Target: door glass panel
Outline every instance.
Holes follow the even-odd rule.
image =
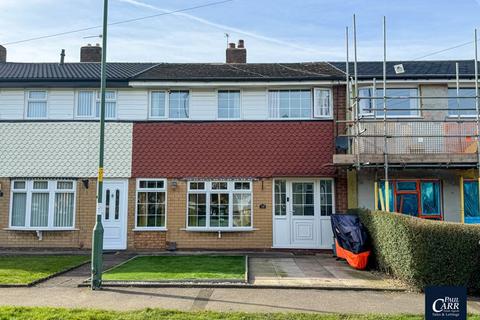
[[[314,216],[314,183],[292,183],[292,200],[293,216]]]
[[[468,219],[480,218],[480,211],[478,191],[478,183],[475,181],[464,181],[464,211],[465,219],[468,224]]]
[[[414,216],[418,216],[418,198],[417,194],[398,194],[396,199],[397,201],[397,212],[406,214]]]
[[[286,181],[284,180],[276,180],[275,183],[274,187],[275,203],[275,215],[278,216],[285,216],[286,214]]]
[[[120,199],[120,191],[118,188],[115,193],[115,220],[118,220],[119,218],[119,211],[120,203],[119,205]]]
[[[110,214],[110,189],[108,189],[106,190],[105,201],[105,220],[109,220]]]

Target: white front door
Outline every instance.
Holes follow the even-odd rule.
[[[330,216],[334,209],[333,194],[333,180],[329,179],[275,179],[274,186],[273,239],[273,247],[280,248],[319,249],[330,249],[333,242],[333,236],[330,223]]]
[[[105,180],[103,187],[103,200],[104,206],[102,222],[104,230],[104,239],[103,248],[106,250],[119,250],[126,249],[126,223],[127,219],[126,215],[127,211],[127,200],[128,180]]]

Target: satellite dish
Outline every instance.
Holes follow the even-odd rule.
[[[401,74],[405,73],[405,70],[403,64],[396,64],[398,65],[394,65],[394,69],[396,74]]]

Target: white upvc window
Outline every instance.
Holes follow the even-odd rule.
[[[167,112],[166,108],[167,104],[167,96],[168,96],[166,91],[151,91],[150,96],[150,100],[149,117],[152,118],[166,118],[166,114]]]
[[[136,222],[135,227],[138,229],[165,229],[167,216],[167,179],[137,179],[137,189]]]
[[[240,119],[240,90],[218,90],[217,95],[217,117],[220,119]]]
[[[75,197],[76,185],[74,180],[13,180],[11,190],[10,221],[9,226],[13,229],[51,230],[62,229],[70,229],[74,228],[75,212]]]
[[[296,119],[305,119],[312,118],[312,92],[310,89],[302,90],[304,89],[294,90],[268,90],[268,97],[269,117],[274,118],[287,119],[291,118]]]
[[[189,98],[190,94],[188,90],[170,90],[168,96],[169,114],[169,118],[176,119],[185,119],[189,118]]]
[[[333,101],[331,89],[327,88],[314,88],[314,103],[313,101],[314,108],[314,118],[325,118],[329,119],[333,117]]]
[[[29,90],[26,94],[26,118],[31,119],[43,119],[47,118],[48,114],[47,101],[47,91],[43,90]]]
[[[188,181],[187,226],[188,229],[234,230],[248,229],[252,228],[252,181]]]
[[[416,117],[420,116],[419,103],[419,99],[415,98],[419,96],[418,92],[418,88],[386,88],[386,95],[387,97],[386,102],[387,117]],[[375,116],[378,117],[383,117],[384,114],[383,109],[383,88],[377,88],[375,94],[373,88],[369,87],[359,88],[359,115],[369,117]],[[370,98],[377,97],[374,99]]]
[[[150,92],[149,113],[149,119],[189,119],[189,108],[190,92],[187,90],[156,90]]]
[[[100,106],[101,98],[100,91],[96,90],[79,90],[77,96],[77,100],[76,117],[81,118],[99,118],[100,114]],[[117,108],[116,97],[117,99],[116,91],[110,90],[105,91],[105,119],[115,119],[117,116]]]

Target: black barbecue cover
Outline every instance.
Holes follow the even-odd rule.
[[[356,254],[370,250],[368,235],[363,225],[360,221],[358,215],[348,214],[333,214],[331,217],[332,227],[334,235],[340,246],[344,249]]]

